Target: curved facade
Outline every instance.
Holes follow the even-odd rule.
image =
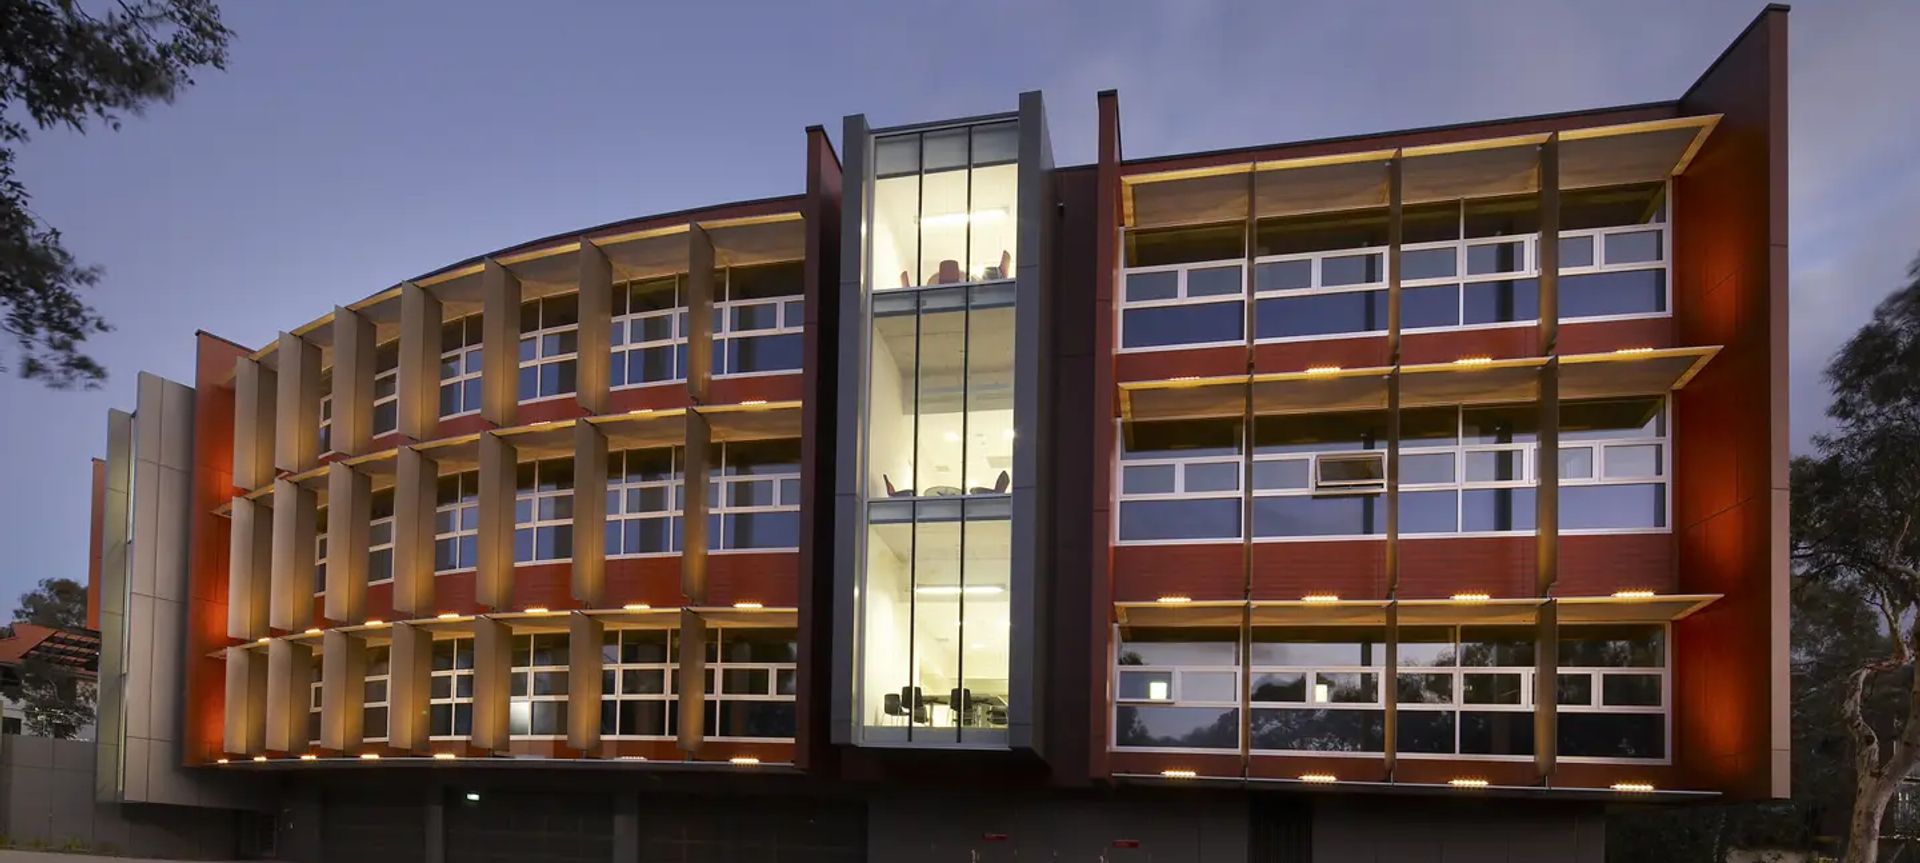
[[[102,799],[246,807],[249,790],[319,818],[319,833],[277,828],[299,857],[400,855],[483,860],[490,838],[571,860],[806,850],[829,859],[1150,849],[1158,859],[1344,859],[1386,854],[1380,814],[1322,789],[1396,790],[1441,846],[1497,839],[1509,856],[1537,856],[1592,828],[1600,800],[1765,797],[1784,792],[1784,330],[1782,10],[1770,10],[1678,101],[1211,153],[1123,159],[1116,94],[1100,94],[1097,160],[1057,168],[1038,92],[1003,114],[884,129],[847,117],[838,158],[821,128],[808,130],[803,194],[640,218],[523,244],[409,280],[250,349],[202,334],[193,388],[143,377],[139,410],[115,416],[102,486]],[[1469,793],[1514,797],[1514,823],[1448,801]],[[729,828],[743,794],[766,828]]]

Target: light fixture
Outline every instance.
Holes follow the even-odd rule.
[[[959,434],[955,432],[950,431],[943,433],[943,439],[948,442],[953,443],[960,442],[961,438]]]
[[[1343,370],[1341,366],[1335,365],[1321,365],[1319,366],[1310,366],[1304,371],[1309,375],[1327,375],[1339,373]]]
[[[216,763],[223,765],[230,763],[230,759],[224,757],[216,759]]]
[[[316,761],[318,757],[316,754],[310,753],[300,754],[299,759],[302,761]]]
[[[1175,382],[1185,382],[1196,381],[1200,379],[1200,376],[1196,375],[1180,375],[1169,378],[1170,381]]]
[[[549,613],[549,609],[545,607],[537,606],[525,608],[523,613],[534,615],[544,615]]]
[[[646,756],[634,755],[623,755],[618,757],[618,760],[635,761],[644,761],[648,760]]]
[[[1610,786],[1612,790],[1625,793],[1649,793],[1655,790],[1655,786],[1650,783],[1634,781],[1623,781],[1614,783]]]
[[[1452,594],[1451,599],[1456,602],[1473,603],[1486,602],[1490,600],[1490,595],[1482,592],[1467,592]]]
[[[1630,589],[1613,592],[1612,597],[1619,599],[1645,599],[1652,598],[1656,595],[1654,591],[1643,589]]]
[[[368,619],[364,625],[368,627],[377,628],[385,625],[384,621],[377,619]]]
[[[743,406],[755,406],[768,404],[765,399],[748,399],[737,403]]]
[[[432,756],[434,760],[456,760],[458,756],[452,752],[435,752]]]
[[[1302,602],[1315,603],[1330,603],[1339,601],[1339,595],[1330,593],[1315,593],[1302,596]]]
[[[478,792],[466,792],[464,796],[465,800],[469,802],[478,802],[482,798]]]
[[[963,227],[970,223],[979,224],[1002,221],[1009,215],[1006,208],[993,208],[972,211],[971,213],[963,211],[922,216],[919,221],[922,226],[940,228]]]
[[[1298,777],[1301,782],[1315,784],[1330,784],[1338,782],[1336,775],[1323,773],[1307,773]]]
[[[649,610],[651,606],[647,603],[629,603],[622,606],[622,609],[628,611],[634,611]]]
[[[309,635],[315,635],[322,634],[322,630],[316,627],[305,629],[304,634]]]
[[[1470,357],[1463,357],[1453,361],[1454,365],[1471,366],[1487,365],[1492,363],[1492,358],[1488,356],[1474,356]]]
[[[757,766],[760,762],[760,758],[749,756],[735,756],[729,759],[729,763],[738,766]]]
[[[968,595],[992,595],[1002,593],[1005,589],[998,585],[968,585],[963,587],[959,585],[929,585],[914,588],[916,594],[926,596],[958,596],[963,594]]]
[[[1006,439],[1011,440],[1016,438],[1016,431],[1011,428],[1003,430],[1003,437]]]
[[[437,614],[437,619],[448,620],[457,620],[461,618],[460,613],[448,611]]]
[[[642,408],[628,411],[629,415],[643,415],[652,413],[655,410],[651,408]]]
[[[731,606],[736,609],[749,610],[759,609],[763,608],[763,604],[756,601],[736,601]]]
[[[1636,346],[1632,347],[1620,348],[1614,351],[1615,354],[1633,354],[1650,353],[1655,349],[1650,346]]]
[[[1449,780],[1448,785],[1459,788],[1484,788],[1488,786],[1488,780],[1481,778],[1455,778]]]
[[[267,644],[271,642],[271,637],[260,637],[257,641],[258,644]]]
[[[1189,779],[1197,777],[1196,771],[1189,769],[1166,769],[1161,771],[1161,775],[1166,778],[1175,779]]]
[[[1314,689],[1314,699],[1315,703],[1330,703],[1331,689],[1329,684],[1323,683],[1316,683]]]
[[[1162,680],[1151,680],[1148,685],[1148,700],[1163,701],[1170,700],[1170,682]]]
[[[1157,598],[1156,602],[1164,604],[1180,604],[1192,602],[1191,597],[1183,595],[1164,595]]]
[[[252,761],[257,762],[265,762],[269,759],[264,755],[257,755],[252,757]]]
[[[378,760],[382,757],[379,753],[371,752],[366,752],[359,755],[359,759],[369,761]]]

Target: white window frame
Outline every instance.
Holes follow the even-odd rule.
[[[1242,540],[1244,516],[1232,536],[1155,540],[1120,540],[1121,506],[1128,502],[1149,501],[1191,501],[1215,499],[1241,500],[1243,491],[1245,454],[1127,459],[1116,446],[1114,484],[1118,501],[1113,514],[1113,534],[1118,544],[1149,545],[1168,545],[1238,543]],[[1174,469],[1174,490],[1170,492],[1126,492],[1126,473],[1129,468],[1150,468],[1170,466]],[[1235,483],[1231,489],[1190,492],[1186,490],[1188,473],[1192,467],[1231,465]]]
[[[396,361],[394,365],[383,368],[376,368],[372,389],[373,397],[370,415],[371,429],[371,436],[375,438],[398,431],[397,403],[398,399],[397,380],[398,364],[396,347]],[[389,425],[382,427],[381,408],[388,405],[393,406],[393,415]],[[380,350],[376,349],[376,358]]]
[[[379,708],[387,710],[387,726],[380,729],[377,737],[371,728],[363,728],[363,740],[367,742],[386,742],[389,738],[392,720],[391,703],[391,669],[392,657],[391,644],[386,645],[368,645],[366,649],[369,653],[376,649],[387,651],[387,662],[388,672],[384,674],[375,674],[371,672],[371,656],[368,661],[369,671],[364,679],[362,712],[364,725],[365,712],[370,709]],[[381,699],[376,701],[365,698],[365,687],[376,683],[380,685]]]
[[[607,482],[606,522],[610,537],[618,537],[629,521],[666,520],[672,547],[663,551],[626,553],[622,542],[618,546],[622,551],[606,553],[607,559],[630,559],[676,556],[684,551],[684,529],[676,534],[673,530],[674,521],[680,521],[684,526],[684,478],[683,451],[678,447],[670,447],[670,475],[665,480],[630,480],[625,477],[624,461],[628,453],[645,450],[620,450],[609,453],[610,466],[616,457],[621,459],[622,478],[616,481],[610,476]],[[658,511],[630,510],[628,505],[633,499],[627,492],[644,489],[664,489],[668,500],[667,509]]]
[[[687,344],[687,309],[681,277],[674,277],[673,306],[664,309],[635,312],[630,309],[612,319],[612,362],[622,364],[623,371],[629,352],[666,348],[673,359],[673,372],[670,378],[655,381],[635,382],[623,378],[623,383],[612,386],[612,390],[625,390],[685,382],[688,370],[682,366],[680,347]],[[669,334],[668,338],[636,341],[632,338],[642,331],[643,322],[660,318],[668,319]],[[629,302],[632,288],[636,285],[661,279],[650,279],[621,283],[614,288],[623,294],[622,302]]]
[[[331,435],[332,428],[333,396],[330,390],[320,396],[319,409],[319,418],[316,435],[317,449],[323,455],[334,452]]]
[[[1237,660],[1229,664],[1121,665],[1118,660],[1124,639],[1121,627],[1115,626],[1110,641],[1108,664],[1113,671],[1109,683],[1109,714],[1107,746],[1110,752],[1236,754],[1245,743],[1246,720],[1243,715],[1238,723],[1234,748],[1162,747],[1122,746],[1118,741],[1119,725],[1117,718],[1119,707],[1188,707],[1242,711],[1242,706],[1238,697],[1231,701],[1192,699],[1184,698],[1182,679],[1188,672],[1232,674],[1236,694],[1244,691],[1242,679],[1241,645],[1239,641],[1206,642],[1232,645]],[[1121,698],[1121,676],[1127,672],[1170,673],[1172,677],[1168,699]]]
[[[447,669],[433,669],[430,674],[431,679],[448,679],[447,697],[432,697],[430,688],[429,705],[449,705],[448,718],[448,729],[458,728],[457,716],[460,705],[466,705],[469,715],[469,728],[471,724],[472,695],[460,696],[460,682],[463,678],[468,682],[467,691],[471,694],[475,669],[474,639],[470,636],[457,637],[434,641],[435,648],[442,641],[452,641],[455,656],[452,667]],[[429,740],[465,740],[471,736],[452,733],[439,734],[440,729],[432,726],[431,709],[429,715]],[[470,659],[466,668],[459,667],[458,658],[463,648]]]
[[[568,720],[562,720],[562,729],[556,733],[545,734],[532,732],[532,704],[540,702],[568,704],[569,692],[564,690],[557,694],[534,694],[533,684],[538,675],[558,672],[567,674],[570,686],[573,672],[569,663],[570,653],[564,649],[560,664],[539,665],[535,653],[535,638],[540,636],[570,639],[570,633],[564,632],[513,634],[512,639],[517,643],[524,642],[528,650],[529,665],[511,665],[509,675],[524,677],[524,694],[509,696],[509,738],[513,740],[564,740],[567,736],[565,728]],[[526,703],[528,733],[512,733],[512,714],[516,706]]]
[[[316,516],[315,520],[317,527],[314,538],[315,555],[314,559],[315,587],[313,594],[316,598],[324,595],[327,577],[328,545],[328,532],[325,526],[328,508],[324,505],[318,505],[315,510]]]
[[[484,344],[480,342],[466,343],[472,336],[472,332],[481,328],[482,322],[479,314],[466,316],[446,323],[459,325],[462,330],[462,345],[452,350],[443,351],[440,355],[440,379],[438,392],[444,393],[447,387],[454,387],[461,395],[459,401],[461,409],[451,413],[440,413],[439,418],[445,419],[476,414],[482,409],[479,403],[467,405],[465,395],[467,382],[481,380],[484,372],[483,353]],[[448,374],[449,363],[453,366],[454,374]]]
[[[578,397],[578,312],[576,308],[575,323],[545,326],[544,313],[550,296],[523,302],[519,313],[524,317],[530,304],[541,319],[537,327],[531,330],[523,330],[519,333],[516,348],[517,366],[514,387],[519,404],[531,404]],[[538,395],[538,379],[546,366],[556,366],[573,361],[576,369],[576,381],[574,390],[548,395]],[[558,337],[572,332],[575,340],[575,350],[547,353],[547,337]],[[518,391],[519,370],[534,369],[537,392],[531,396]],[[528,342],[533,345],[533,358],[519,358]]]
[[[714,303],[712,343],[714,361],[721,368],[713,373],[713,377],[740,378],[798,374],[804,367],[755,371],[734,371],[728,368],[726,344],[729,340],[785,335],[796,335],[804,333],[805,312],[803,294]],[[775,307],[776,323],[773,327],[756,329],[735,329],[733,311],[768,306]]]
[[[461,493],[454,503],[438,503],[438,488],[436,482],[435,543],[436,575],[457,572],[472,571],[475,567],[475,561],[458,560],[459,539],[470,536],[478,537],[478,482],[477,471],[465,471],[453,475]],[[438,565],[438,549],[441,542],[452,541],[456,552],[456,566],[448,569],[440,569]],[[467,479],[470,475],[473,479],[474,493],[470,502],[466,499]],[[451,518],[452,530],[440,531],[441,520]],[[468,514],[472,516],[474,527],[465,528]]]
[[[368,544],[367,581],[369,585],[391,583],[394,579],[394,564],[393,555],[395,544],[394,532],[396,523],[394,514],[383,517],[371,519],[369,523]],[[372,563],[375,552],[385,551],[389,554],[385,577],[378,577]],[[388,488],[387,493],[397,498],[397,492]],[[379,540],[384,532],[385,540]]]
[[[665,639],[666,654],[662,661],[630,663],[621,661],[604,662],[601,698],[602,703],[614,703],[615,730],[618,731],[619,703],[624,701],[657,702],[664,704],[660,734],[632,734],[603,732],[603,738],[618,740],[665,740],[675,738],[671,731],[678,699],[675,690],[678,665],[674,661],[678,633],[670,629],[608,628],[603,635],[615,638],[616,657],[622,655],[621,648],[629,633],[660,633]],[[663,681],[660,693],[625,692],[623,672],[662,673]],[[605,682],[604,672],[613,673],[613,691],[608,691]]]
[[[1123,268],[1119,280],[1119,299],[1114,313],[1115,353],[1144,353],[1246,345],[1245,304],[1250,301],[1250,278],[1244,257],[1163,265]],[[1242,308],[1242,338],[1233,339],[1134,347],[1126,347],[1125,332],[1126,311],[1143,309],[1207,305],[1239,302]],[[1162,272],[1177,272],[1176,294],[1173,298],[1152,300],[1129,300],[1126,294],[1126,284],[1128,276],[1152,274]],[[1240,287],[1237,293],[1210,294],[1195,297],[1189,294],[1189,272],[1196,270],[1224,269],[1228,267],[1238,268]]]
[[[800,507],[799,470],[781,473],[728,475],[723,472],[727,463],[727,444],[721,443],[719,463],[723,471],[714,473],[710,485],[709,515],[716,517],[717,529],[712,532],[717,545],[708,553],[759,553],[797,551],[799,546],[742,548],[733,547],[726,517],[731,514],[798,512]],[[765,505],[731,506],[727,504],[729,488],[736,485],[749,485],[762,482],[771,483],[773,503]],[[795,485],[795,499],[789,502],[783,489],[789,480]]]
[[[1390,694],[1384,654],[1376,665],[1345,664],[1313,665],[1253,665],[1254,644],[1264,643],[1256,641],[1248,645],[1246,653],[1248,712],[1245,722],[1251,726],[1253,711],[1269,709],[1385,711],[1385,700]],[[1372,674],[1376,681],[1374,699],[1366,702],[1342,702],[1322,701],[1318,699],[1319,676],[1325,674]],[[1252,700],[1253,684],[1262,674],[1304,674],[1305,700],[1298,702],[1266,701]],[[1383,752],[1359,752],[1332,750],[1278,750],[1254,748],[1251,739],[1246,743],[1251,753],[1269,755],[1299,755],[1364,758],[1382,758],[1386,740],[1383,736]],[[1378,626],[1355,627],[1355,629],[1380,630]]]
[[[530,559],[525,560],[515,559],[515,566],[570,561],[573,556],[545,558],[539,556],[538,534],[542,530],[553,530],[564,526],[569,533],[571,550],[572,508],[571,503],[577,478],[564,489],[538,490],[540,465],[552,462],[572,460],[564,458],[544,459],[535,461],[535,488],[531,490],[516,489],[515,503],[516,511],[515,529],[516,539],[521,530],[530,530],[534,532]],[[553,508],[556,512],[561,508],[557,501],[562,498],[567,499],[566,516],[542,518],[541,507],[542,502],[554,501]],[[521,521],[517,517],[521,502],[527,502],[530,521]]]
[[[741,628],[716,627],[708,644],[716,645],[716,659],[708,664],[708,686],[705,701],[713,706],[717,724],[719,720],[719,702],[777,702],[796,703],[797,695],[779,693],[779,680],[782,670],[797,675],[797,662],[729,662],[724,658],[727,633]],[[725,686],[726,673],[730,670],[767,670],[767,689],[760,692],[728,692]],[[742,737],[715,735],[706,739],[721,741],[760,742],[792,742],[794,737]],[[798,717],[796,704],[795,722],[797,727]],[[670,680],[677,679],[677,674],[671,674]],[[786,632],[793,630],[776,630]]]

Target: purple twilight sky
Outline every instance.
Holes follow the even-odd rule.
[[[1143,156],[1676,98],[1763,7],[1756,0],[1424,3],[1342,2],[1020,3],[635,3],[228,2],[224,13],[236,34],[228,71],[206,73],[184,97],[112,132],[44,132],[22,150],[19,168],[40,216],[60,228],[80,259],[106,268],[93,300],[118,329],[88,344],[113,375],[102,391],[58,392],[0,377],[0,603],[47,576],[85,577],[89,458],[103,452],[107,408],[131,408],[138,370],[190,382],[196,328],[255,346],[330,309],[441,265],[527,239],[641,214],[803,191],[803,128],[864,111],[878,126],[1013,109],[1018,91],[1044,89],[1059,164],[1093,161],[1094,93],[1118,88],[1127,155]],[[1791,15],[1791,226],[1793,427],[1796,450],[1822,422],[1821,365],[1920,253],[1920,105],[1911,88],[1920,77],[1920,3],[1808,0]]]

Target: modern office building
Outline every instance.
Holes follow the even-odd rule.
[[[104,645],[97,796],[122,805],[175,804],[259,812],[253,843],[293,859],[840,860],[1098,859],[1332,861],[1477,854],[1599,860],[1608,806],[1781,797],[1786,791],[1786,9],[1771,6],[1675,101],[1202,153],[1125,156],[1116,93],[1097,96],[1097,154],[1058,166],[1039,92],[985,117],[890,127],[846,117],[837,150],[818,126],[793,153],[802,194],[632,219],[528,242],[425,273],[250,346],[201,334],[192,386],[143,375],[135,411],[113,414],[96,510]]]

